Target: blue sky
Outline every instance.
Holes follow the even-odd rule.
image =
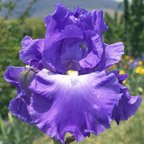
[[[113,0],[119,2],[123,2],[123,0]],[[129,2],[132,2],[132,0],[129,0]]]
[[[113,0],[119,2],[123,2],[123,0]]]

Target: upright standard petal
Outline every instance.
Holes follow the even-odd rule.
[[[82,40],[83,39],[74,38],[70,38],[58,42],[54,44],[51,48],[47,49],[45,49],[43,56],[43,62],[45,66],[46,67],[52,71],[58,73],[67,74],[65,73],[69,70],[79,70],[81,69],[79,63],[80,60],[88,53],[88,49],[86,45]]]
[[[100,63],[104,49],[102,40],[101,36],[97,34],[98,35],[94,35],[90,38],[89,43],[91,49],[90,49],[88,54],[83,58],[79,61],[80,65],[82,69],[88,68],[93,70],[93,68],[94,70],[96,66]],[[87,33],[89,33],[88,31]]]
[[[80,46],[77,50],[79,44],[82,42],[83,37],[83,33],[82,30],[76,25],[72,23],[74,22],[67,22],[69,21],[68,18],[70,14],[70,11],[61,4],[59,4],[56,6],[56,10],[54,14],[45,18],[44,20],[46,24],[46,29],[45,44],[45,48],[43,54],[43,62],[44,66],[54,72],[61,73],[65,74],[68,69],[69,71],[70,67],[79,67],[79,65],[77,59],[74,55],[77,52],[79,56],[77,57],[79,57],[84,53],[80,51]],[[69,54],[72,53],[72,55]],[[64,59],[62,58],[65,57]],[[74,48],[75,46],[75,50]]]
[[[108,27],[105,22],[104,19],[103,15],[103,11],[99,10],[95,11],[97,10],[93,10],[93,11],[85,13],[80,15],[79,18],[82,24],[84,29],[86,30],[90,29],[96,32],[101,35],[102,35],[102,32],[107,30],[108,28]]]
[[[20,52],[19,53],[20,59],[25,63],[35,67],[39,69],[40,68],[42,68],[41,60],[42,58],[42,54],[44,47],[44,39],[37,39],[33,40],[31,37],[27,36],[25,36],[24,39],[23,38],[21,45],[22,43],[22,48]]]
[[[96,70],[100,71],[108,68],[113,65],[117,63],[121,60],[121,57],[124,53],[124,44],[122,42],[118,42],[113,44],[107,45],[109,44],[103,44],[103,46],[104,50],[100,61],[96,67],[95,66],[95,70]]]
[[[113,109],[115,104],[117,104],[121,96],[120,91],[120,87],[116,77],[114,74],[107,75],[104,71],[99,73],[93,73],[85,75],[78,76],[68,75],[58,75],[60,74],[55,75],[46,73],[44,71],[40,71],[36,76],[32,83],[31,82],[30,88],[33,93],[31,100],[31,104],[30,104],[28,109],[34,124],[45,133],[50,136],[59,139],[64,144],[64,137],[66,132],[70,132],[75,137],[77,141],[81,141],[83,139],[91,133],[98,135],[106,129],[110,127],[110,123]]]
[[[121,57],[124,53],[124,44],[122,42],[118,42],[110,45],[106,45],[105,50],[106,63],[106,67],[112,66],[113,65],[117,63],[121,60]]]
[[[104,52],[104,48],[102,40],[102,31],[108,30],[107,29],[107,27],[103,17],[103,12],[101,11],[96,11],[88,12],[77,7],[73,12],[68,9],[61,4],[57,4],[56,6],[56,10],[52,15],[45,17],[44,21],[45,21],[46,25],[45,46],[43,53],[43,62],[44,66],[54,72],[63,74],[67,73],[65,72],[70,69],[80,71],[84,68],[89,68],[94,69],[101,60],[102,56]],[[79,59],[76,59],[76,58],[69,55],[71,52],[73,56],[77,50],[78,56],[79,54]],[[64,54],[67,58],[67,60],[60,60],[60,57],[63,57]],[[82,51],[86,51],[88,53],[83,54],[84,52]],[[71,42],[73,39],[73,45]],[[67,43],[67,45],[64,44]],[[94,62],[91,61],[94,60]]]

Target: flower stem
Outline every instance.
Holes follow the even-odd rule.
[[[74,136],[70,136],[66,138],[65,143],[65,144],[69,144],[75,141],[75,137]],[[62,143],[58,141],[54,139],[53,139],[54,144],[60,144]]]
[[[66,138],[65,144],[69,144],[75,141],[75,137],[74,136],[70,136]]]

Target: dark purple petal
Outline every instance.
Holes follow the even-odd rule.
[[[22,43],[22,49],[19,53],[20,58],[24,63],[34,66],[39,67],[38,64],[42,58],[42,54],[44,47],[44,40],[42,39],[38,39],[34,40],[30,37],[29,36],[25,36],[24,39],[23,38],[21,45]]]
[[[64,7],[64,5],[60,4],[56,4],[56,8],[55,12],[51,15],[44,18],[44,23],[45,21],[46,26],[50,31],[53,30],[53,26],[60,30],[64,28],[65,27],[65,23],[67,19],[67,16],[68,18],[70,12],[68,8]],[[50,22],[55,22],[52,24],[56,24],[55,25],[51,25],[52,23]]]
[[[17,88],[20,93],[21,89],[21,86],[19,82],[19,78],[21,73],[27,69],[24,67],[20,67],[10,66],[8,67],[7,68],[7,69],[4,74],[4,77],[6,81],[17,87]]]
[[[118,83],[117,78],[112,74],[108,75],[104,72],[98,73],[92,73],[87,75],[75,76],[62,75],[56,74],[58,75],[49,74],[44,71],[40,71],[36,76],[36,77],[31,84],[30,88],[34,94],[31,100],[31,105],[29,106],[29,110],[31,117],[33,121],[37,126],[40,129],[46,134],[61,140],[63,143],[65,133],[68,132],[75,136],[76,140],[80,141],[91,134],[89,133],[100,134],[104,130],[110,127],[110,122],[113,108],[115,104],[117,104],[121,96],[120,91],[120,87]]]
[[[90,29],[95,31],[99,34],[102,34],[102,32],[107,30],[108,28],[104,20],[103,15],[103,11],[99,10],[101,11],[94,11],[88,12],[79,16],[79,18],[83,26],[83,29],[87,30]]]
[[[28,106],[24,99],[23,100],[22,96],[18,96],[15,98],[11,101],[10,100],[9,108],[10,112],[19,119],[25,122],[30,123],[31,123],[31,120],[27,107]]]
[[[95,30],[99,33],[102,31],[107,31],[108,30],[108,26],[107,26],[105,21],[104,20],[104,15],[102,10],[98,10],[100,11],[93,11],[93,15],[96,15],[95,28]]]
[[[78,18],[82,15],[87,13],[88,12],[84,9],[82,9],[77,6],[77,7],[74,8],[74,15],[77,19]]]
[[[140,96],[130,96],[130,95],[127,88],[125,87],[124,86],[121,90],[121,91],[123,94],[123,95],[120,100],[118,104],[115,107],[113,111],[113,118],[117,123],[118,124],[121,122],[119,121],[126,120],[130,117],[135,114],[139,107],[141,103],[142,99],[142,97]]]
[[[29,113],[27,109],[27,107],[30,103],[30,100],[31,94],[27,87],[34,78],[35,74],[36,73],[29,68],[23,67],[21,67],[9,66],[4,74],[5,80],[10,83],[17,87],[17,93],[18,93],[16,97],[9,103],[9,108],[10,112],[18,118],[22,120],[23,121],[30,123],[31,121]]]
[[[25,67],[21,67],[9,66],[5,72],[4,75],[5,80],[10,83],[17,87],[19,92],[19,89],[21,92],[21,89],[25,89],[33,79],[35,75],[35,71],[33,69]]]
[[[44,66],[54,72],[61,73],[65,74],[68,70],[72,69],[75,70],[79,70],[81,69],[79,63],[80,60],[88,53],[88,49],[86,45],[81,39],[75,38],[69,38],[65,39],[53,44],[52,47],[45,49],[45,50],[43,54],[43,60]]]
[[[119,81],[120,84],[122,84],[122,82],[128,78],[128,74],[119,74],[119,70],[113,70],[108,73],[114,73],[117,77]]]
[[[96,66],[101,60],[102,56],[104,52],[104,48],[102,40],[102,31],[108,30],[105,22],[104,21],[103,16],[103,12],[101,11],[96,11],[88,12],[77,7],[74,11],[75,12],[72,12],[61,4],[57,4],[56,6],[56,10],[52,15],[45,17],[44,22],[45,20],[46,26],[45,47],[43,54],[43,63],[45,67],[45,68],[49,69],[54,72],[61,73],[65,74],[67,70],[71,69],[74,70],[81,71],[81,67],[82,69],[89,68],[94,69]],[[79,56],[78,60],[75,56],[72,56],[77,53],[75,52],[77,52]],[[83,50],[80,50],[80,46],[79,48],[78,45],[83,45]],[[87,51],[87,54],[86,52],[83,56],[83,51]],[[66,58],[61,60],[61,57],[65,57]],[[71,42],[73,38],[73,45]],[[93,64],[92,60],[94,60]],[[92,59],[91,57],[92,54]]]
[[[70,11],[61,4],[57,4],[56,6],[56,10],[54,14],[50,16],[45,17],[44,20],[46,24],[46,30],[45,45],[46,49],[50,49],[54,43],[55,43],[61,40],[68,38],[77,38],[82,39],[83,37],[83,33],[81,29],[76,25],[72,22],[70,23],[66,23],[69,15]]]
[[[139,107],[142,101],[142,97],[140,96],[131,96],[128,89],[125,86],[121,85],[121,90],[122,96],[119,102],[114,108],[112,117],[117,123],[118,124],[121,122],[119,121],[126,120],[130,117],[135,114]],[[113,73],[118,77],[120,83],[122,83],[122,79],[125,80],[125,79],[124,75],[121,75],[116,72]]]

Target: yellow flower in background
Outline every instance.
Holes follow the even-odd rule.
[[[138,64],[139,66],[143,65],[143,61],[141,59]]]
[[[124,74],[127,73],[123,70],[120,70],[119,73],[120,74]]]
[[[125,74],[127,73],[123,70],[121,70],[120,69],[119,74]],[[124,85],[126,82],[126,80],[124,80],[123,83]]]
[[[139,74],[144,75],[144,68],[141,66],[137,66],[135,70],[135,73]]]
[[[124,59],[129,60],[130,58],[130,56],[126,55],[124,58]]]

